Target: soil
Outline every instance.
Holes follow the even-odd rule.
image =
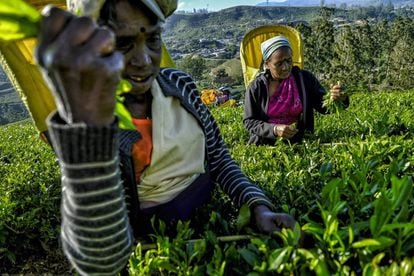
[[[46,255],[33,255],[22,258],[14,264],[0,265],[0,275],[4,276],[9,275],[65,275],[75,275],[74,269],[73,271],[70,265],[66,258],[60,250],[56,250],[55,252],[50,252]]]

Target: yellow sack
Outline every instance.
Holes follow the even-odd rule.
[[[293,54],[293,65],[303,68],[303,50],[302,41],[299,32],[295,29],[291,27],[283,25],[266,25],[254,29],[250,31],[244,36],[240,46],[240,55],[245,87],[247,88],[250,82],[254,79],[258,72],[262,61],[261,44],[264,41],[278,35],[283,35],[288,39],[291,45]]]
[[[47,129],[45,121],[48,115],[56,109],[54,99],[48,87],[44,81],[39,69],[36,64],[33,55],[34,48],[36,44],[36,39],[26,39],[26,40],[7,42],[0,42],[0,64],[8,76],[17,92],[29,111],[38,131],[43,132]],[[25,0],[30,4],[40,10],[47,4],[53,4],[61,8],[66,8],[66,0]],[[165,45],[163,43],[162,48],[162,54],[161,67],[176,67]]]

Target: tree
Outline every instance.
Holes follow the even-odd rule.
[[[231,85],[234,81],[228,74],[224,68],[216,68],[218,69],[213,69],[211,73],[213,78],[213,85],[217,87]]]
[[[355,71],[354,67],[356,62],[355,53],[355,46],[353,43],[355,40],[353,34],[352,27],[349,25],[342,27],[337,36],[336,42],[334,46],[334,56],[335,56],[332,60],[332,68],[333,74],[332,79],[335,81],[339,81],[342,83],[349,83],[354,81],[357,77],[354,75]]]
[[[375,54],[373,58],[375,66],[375,72],[372,77],[374,85],[379,89],[387,88],[389,84],[389,81],[387,76],[388,72],[389,61],[390,54],[392,50],[392,42],[390,38],[390,28],[388,20],[380,20],[372,26],[373,32],[371,39],[374,44]]]
[[[187,56],[181,60],[178,64],[180,69],[192,76],[195,81],[201,80],[203,73],[206,68],[205,61],[202,57]]]
[[[309,69],[314,72],[317,77],[323,82],[327,82],[330,78],[331,61],[333,57],[334,32],[334,28],[333,24],[330,20],[332,16],[333,10],[330,8],[322,7],[320,11],[319,17],[311,23],[312,33],[309,45],[313,45],[310,53],[308,50]]]
[[[362,22],[355,27],[355,32],[358,54],[357,60],[359,69],[358,72],[358,86],[362,88],[367,88],[371,90],[373,86],[373,76],[377,68],[375,62],[375,58],[378,56],[379,50],[378,46],[373,38],[374,34],[372,30],[371,25],[366,20],[362,20]]]
[[[414,45],[414,20],[407,18],[403,18],[405,19],[400,19],[400,22],[396,22],[396,30],[398,30],[399,34],[392,50],[390,54],[390,67],[389,65],[390,72],[389,76],[390,82],[395,88],[400,89],[410,89],[414,87],[414,80],[412,76],[414,75],[414,57],[413,52],[412,45]]]

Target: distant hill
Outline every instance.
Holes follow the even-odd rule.
[[[325,6],[338,6],[345,5],[349,7],[356,6],[370,6],[387,5],[391,4],[396,7],[407,6],[414,6],[414,0],[327,0],[323,1]],[[316,6],[320,6],[322,1],[320,0],[285,0],[283,1],[273,1],[263,2],[256,5],[259,6],[288,6],[297,7]]]
[[[168,19],[164,27],[164,38],[176,41],[183,38],[191,40],[192,39],[227,38],[236,38],[245,34],[247,30],[261,24],[270,22],[304,20],[309,21],[318,14],[319,7],[303,7],[299,8],[279,7],[273,7],[237,6],[214,12],[190,14],[175,14]]]
[[[320,12],[320,6],[314,6],[301,7],[273,6],[265,7],[261,6],[237,6],[214,12],[188,13],[178,13],[171,16],[166,22],[164,27],[163,38],[174,59],[179,59],[188,55],[196,55],[206,58],[218,58],[225,59],[238,57],[238,48],[242,39],[247,32],[259,26],[270,24],[277,24],[296,25],[299,23],[307,24],[316,19]],[[380,19],[392,20],[397,16],[403,12],[412,18],[414,17],[414,8],[396,9],[385,6],[384,8],[378,7],[364,7],[356,10],[343,7],[332,9],[332,16],[339,22],[353,22],[360,19]],[[312,0],[304,1],[300,0],[301,3],[320,2],[317,0]],[[292,3],[299,0],[291,0]]]

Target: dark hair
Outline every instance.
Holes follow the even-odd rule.
[[[106,0],[100,11],[100,15],[98,20],[98,24],[101,25],[105,25],[109,27],[114,27],[116,24],[117,19],[116,12],[116,4],[118,0]],[[148,15],[151,22],[151,24],[156,24],[158,21],[158,17],[148,8],[140,1],[134,0],[128,0],[128,1],[131,5],[144,12],[144,14]]]
[[[269,69],[265,69],[264,64],[265,66],[265,61],[262,59],[259,69],[255,76],[255,78],[259,76],[260,74],[264,74],[264,75],[268,80],[272,79],[271,73]]]

